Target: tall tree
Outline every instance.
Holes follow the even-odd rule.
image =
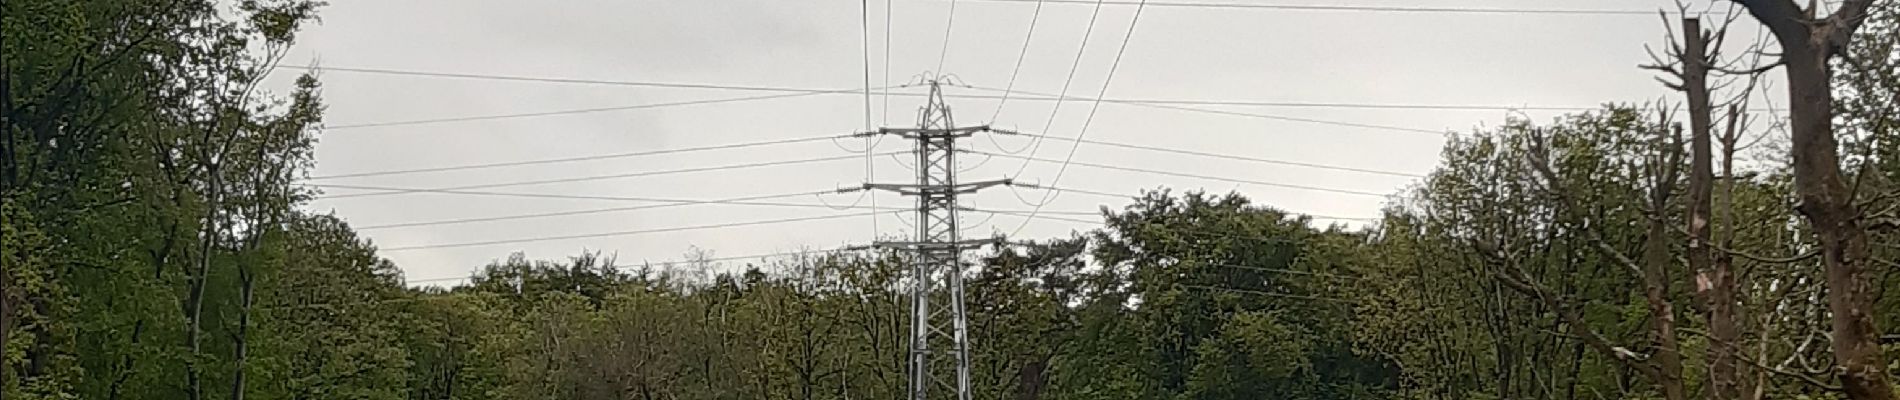
[[[1844,180],[1834,124],[1834,59],[1849,48],[1857,30],[1865,23],[1874,0],[1850,0],[1842,2],[1832,14],[1823,16],[1815,3],[1804,9],[1792,0],[1735,0],[1774,35],[1782,50],[1781,58],[1788,88],[1792,165],[1799,212],[1806,218],[1820,244],[1828,285],[1828,302],[1832,321],[1830,340],[1839,378],[1849,397],[1859,400],[1892,400],[1897,398],[1879,343],[1881,332],[1875,324],[1876,287],[1867,233],[1855,194]]]

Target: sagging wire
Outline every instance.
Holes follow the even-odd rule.
[[[892,160],[902,166],[912,171],[918,170],[914,163],[909,163],[905,162],[903,158],[898,158],[899,152],[892,152],[890,153],[886,153],[887,156],[891,157]]]
[[[1005,148],[996,140],[995,135],[984,135],[992,144],[998,150],[1006,154],[1012,155],[1016,155],[1028,150],[1035,141],[1043,139],[1043,135],[1038,134],[1023,135],[1032,137],[1032,141],[1013,151]]]
[[[995,157],[988,154],[976,153],[985,157],[970,167],[959,169],[959,173],[966,173],[972,171],[985,165],[992,159]]]
[[[825,207],[834,210],[842,211],[856,208],[869,194],[870,190],[856,190],[860,195],[849,205],[841,207],[831,205],[831,204],[824,199],[823,193],[813,193],[812,195]],[[876,213],[875,208],[871,212]]]
[[[1005,185],[1010,191],[1022,204],[1033,207],[1041,207],[1046,205],[1054,200],[1045,196],[1043,202],[1031,202],[1022,197],[1020,193],[1017,189],[1017,185]],[[1058,189],[1046,188],[1041,188],[1038,181],[1024,186],[1053,191]]]

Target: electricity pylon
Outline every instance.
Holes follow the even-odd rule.
[[[916,231],[912,241],[877,241],[876,247],[907,250],[911,253],[910,266],[911,327],[908,360],[908,391],[910,400],[925,400],[932,393],[954,393],[956,400],[970,400],[970,348],[964,299],[962,251],[1000,242],[1000,239],[961,240],[958,196],[990,187],[1011,184],[1009,179],[960,183],[957,177],[956,140],[979,133],[1015,133],[982,126],[957,127],[941,93],[941,81],[931,79],[928,99],[915,128],[883,128],[857,136],[892,135],[914,141],[916,182],[903,184],[865,183],[861,189],[889,191],[916,198]],[[932,298],[940,291],[947,304],[933,307]]]

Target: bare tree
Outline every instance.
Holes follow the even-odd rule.
[[[1729,19],[1714,31],[1704,32],[1699,18],[1682,18],[1681,23],[1681,45],[1670,39],[1666,51],[1673,60],[1665,60],[1651,52],[1653,63],[1642,68],[1657,70],[1675,78],[1677,82],[1660,79],[1666,86],[1685,94],[1690,124],[1690,160],[1684,210],[1688,242],[1686,258],[1689,269],[1695,274],[1695,294],[1703,304],[1707,322],[1709,339],[1716,344],[1708,347],[1707,395],[1711,399],[1738,399],[1743,391],[1735,351],[1740,345],[1740,335],[1735,313],[1736,280],[1728,262],[1719,262],[1712,248],[1713,170],[1713,107],[1711,99],[1710,71],[1719,57],[1721,39],[1726,36]]]

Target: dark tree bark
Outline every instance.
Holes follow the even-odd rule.
[[[1854,195],[1844,182],[1832,120],[1833,98],[1829,60],[1845,50],[1852,36],[1865,19],[1872,0],[1845,0],[1834,14],[1819,18],[1790,0],[1734,0],[1744,6],[1753,17],[1768,28],[1781,44],[1789,95],[1792,164],[1799,213],[1806,217],[1821,247],[1831,320],[1831,343],[1838,376],[1848,397],[1858,400],[1896,400],[1878,341],[1880,333],[1872,315],[1875,299],[1868,236],[1854,201]]]

